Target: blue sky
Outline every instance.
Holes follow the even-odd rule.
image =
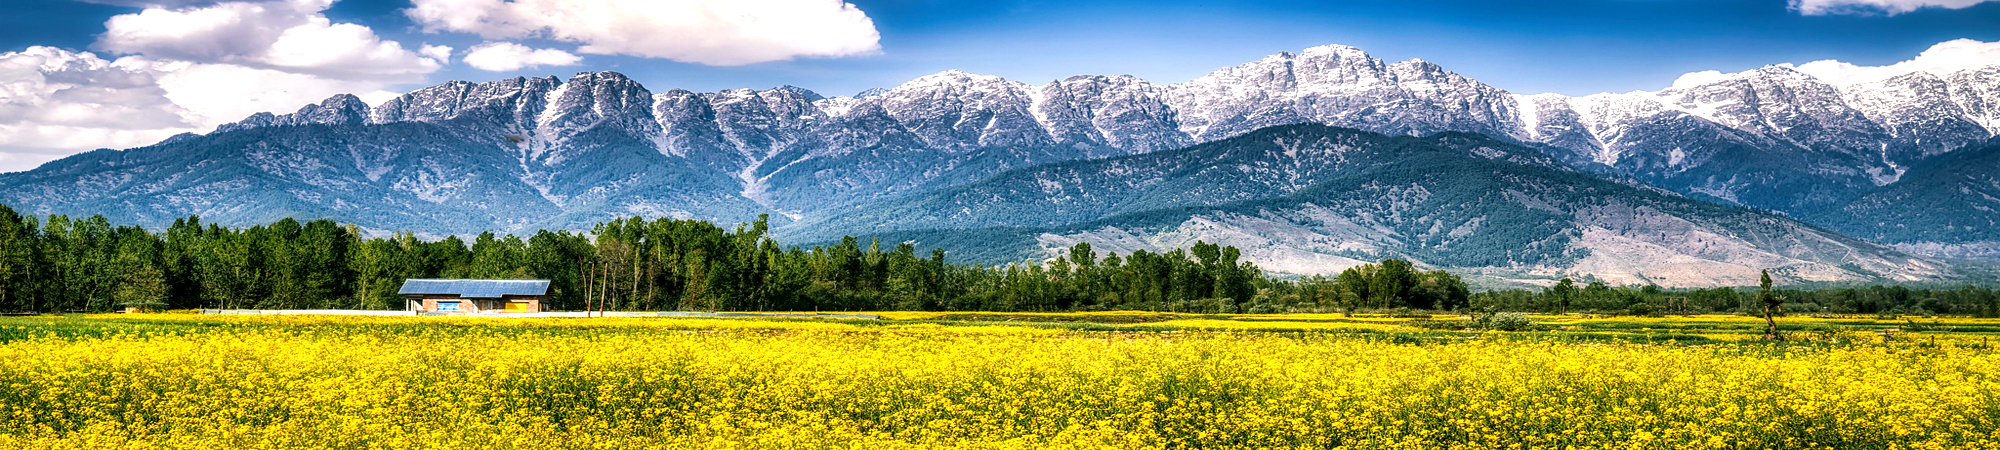
[[[1275,53],[1325,44],[1353,45],[1390,61],[1420,58],[1513,92],[1581,94],[1661,89],[1685,73],[1707,70],[1740,71],[1771,64],[1832,59],[1865,66],[1896,64],[1946,40],[2000,41],[2000,4],[1981,0],[1389,0],[1229,2],[1208,1],[882,0],[599,0],[91,0],[27,0],[0,20],[0,81],[49,98],[12,101],[51,110],[158,119],[121,128],[41,121],[0,105],[0,171],[90,148],[142,145],[175,132],[200,131],[258,110],[286,111],[334,92],[354,92],[372,100],[441,81],[570,74],[588,70],[620,70],[657,91],[678,88],[700,91],[793,84],[829,95],[847,95],[951,68],[1038,83],[1078,74],[1128,74],[1168,84]],[[666,4],[728,9],[718,17],[752,17],[764,25],[717,25],[718,20],[691,19]],[[59,93],[84,88],[110,91],[112,100],[61,106]],[[517,49],[486,60],[466,58],[480,44]],[[270,43],[291,27],[322,32],[285,44]],[[598,21],[550,19],[572,11],[596,11]],[[540,65],[504,64],[533,52]],[[42,79],[23,80],[38,62]],[[230,16],[226,25],[202,17]]]
[[[676,87],[702,91],[793,84],[836,96],[887,85],[952,68],[1037,83],[1077,74],[1130,74],[1161,82],[1179,81],[1276,52],[1334,43],[1356,46],[1389,60],[1421,58],[1503,88],[1522,93],[1554,92],[1574,95],[1664,87],[1682,73],[1704,70],[1738,71],[1775,63],[1835,59],[1868,66],[1905,60],[1935,43],[1958,38],[2000,42],[2000,2],[1961,9],[1932,8],[1891,16],[1881,14],[1803,15],[1779,0],[1541,0],[1525,2],[1481,0],[1223,1],[1044,1],[852,0],[874,23],[881,35],[880,54],[838,58],[813,58],[724,67],[615,55],[585,55],[580,65],[491,72],[453,63],[427,80],[490,79],[516,75],[565,75],[584,70],[618,70],[658,89]],[[86,50],[111,15],[135,12],[139,8],[58,0],[30,0],[30,7],[0,18],[0,50],[42,45]],[[331,20],[367,25],[386,38],[410,44],[433,43],[466,48],[481,41],[475,36],[423,32],[404,12],[410,0],[342,0],[325,13]],[[543,46],[563,48],[563,43],[542,41]]]

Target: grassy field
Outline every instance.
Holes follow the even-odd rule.
[[[1184,315],[1134,312],[1043,314],[889,312],[883,320],[626,318],[588,319],[141,315],[0,317],[0,448],[911,448],[1605,448],[1609,449],[2000,448],[2000,356],[1986,347],[2000,319],[1785,317],[1786,343],[1761,343],[1762,319],[1741,316],[1633,317],[1537,316],[1534,331],[1476,331],[1458,317],[1409,318],[1327,315]]]

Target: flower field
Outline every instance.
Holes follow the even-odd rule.
[[[1576,318],[1549,332],[1431,332],[1385,320],[1339,321],[1333,316],[1179,318],[1142,324],[1089,327],[947,320],[934,316],[888,316],[882,321],[743,319],[519,319],[274,316],[110,316],[0,318],[0,448],[716,448],[768,449],[833,448],[1337,448],[1376,449],[1591,448],[1620,449],[2000,448],[2000,359],[1975,336],[1946,334],[1947,340],[1765,344],[1718,338],[1700,343],[1578,338],[1593,333],[1613,336],[1734,320],[1646,319],[1629,330]]]

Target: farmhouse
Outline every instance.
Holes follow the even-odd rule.
[[[398,292],[407,299],[407,309],[420,312],[465,313],[497,312],[512,313],[536,313],[542,311],[542,302],[547,299],[549,280],[444,279],[408,279]]]

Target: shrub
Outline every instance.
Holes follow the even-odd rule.
[[[1478,316],[1474,320],[1476,326],[1483,329],[1501,331],[1523,331],[1536,329],[1538,325],[1535,321],[1524,314],[1512,312],[1498,312]]]

